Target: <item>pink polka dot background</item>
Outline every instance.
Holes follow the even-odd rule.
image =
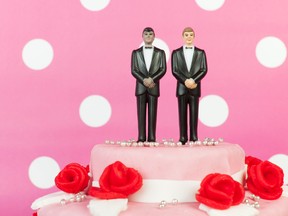
[[[134,95],[135,81],[130,72],[131,51],[142,44],[141,34],[144,27],[149,26],[154,28],[159,46],[168,53],[182,45],[181,31],[185,26],[192,26],[196,33],[195,45],[206,50],[208,64],[208,73],[202,84],[201,113],[199,121],[199,137],[223,138],[228,142],[241,144],[247,154],[266,159],[278,154],[288,162],[287,156],[288,88],[288,63],[287,56],[288,38],[287,31],[288,23],[287,14],[288,2],[284,0],[275,1],[259,0],[250,1],[198,0],[168,1],[160,0],[131,1],[127,0],[68,0],[54,1],[32,0],[18,1],[2,1],[0,9],[0,136],[1,154],[0,161],[1,175],[0,186],[1,194],[0,199],[2,215],[32,215],[30,204],[38,197],[57,190],[53,183],[54,175],[67,164],[71,162],[77,162],[85,165],[89,163],[90,151],[93,146],[106,140],[125,140],[137,137],[136,100]],[[157,139],[172,138],[178,141],[178,124],[176,92],[176,81],[171,72],[171,58],[167,56],[167,72],[161,83],[161,96],[159,100]]]

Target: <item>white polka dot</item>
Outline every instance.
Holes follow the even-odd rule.
[[[37,187],[43,189],[47,189],[53,187],[55,184],[54,180],[56,176],[60,171],[60,168],[57,162],[53,159],[49,157],[44,156],[40,157],[39,157],[32,161],[32,162],[29,167],[29,177],[31,182]]]
[[[170,55],[170,50],[166,42],[161,39],[157,38],[155,38],[153,42],[153,46],[157,46],[156,47],[161,49],[164,50],[165,54],[166,54],[166,58],[167,62],[168,62]],[[142,46],[144,45],[144,42],[143,42],[139,45]]]
[[[222,7],[225,1],[226,0],[212,0],[214,1],[208,0],[195,0],[199,7],[205,10],[209,11],[213,11],[218,9]]]
[[[278,154],[273,156],[268,160],[271,162],[277,165],[282,168],[282,169],[284,173],[284,184],[288,184],[288,155],[280,154]]]
[[[107,7],[110,2],[110,0],[80,0],[80,1],[84,8],[88,9],[86,10],[94,11],[98,11],[102,10]]]
[[[24,47],[22,51],[22,58],[26,66],[34,70],[41,70],[49,66],[53,59],[54,54],[52,46],[45,40],[41,39],[34,39],[30,41],[29,41]]]
[[[256,47],[256,56],[259,62],[264,66],[269,68],[273,68],[278,67],[283,64],[286,59],[287,55],[287,49],[284,43],[278,38],[271,36],[269,36],[264,38],[259,41]]]
[[[80,106],[80,117],[83,122],[87,125],[91,127],[100,127],[106,124],[109,120],[111,116],[111,111],[112,113],[111,107],[108,101],[108,100],[101,96],[96,95],[92,95],[83,100],[83,101]]]
[[[229,114],[229,110],[228,106],[226,102],[222,97],[215,95],[208,95],[210,96],[205,96],[201,101],[200,99],[199,108],[199,119],[204,125],[212,127],[216,127],[222,125],[227,119]]]

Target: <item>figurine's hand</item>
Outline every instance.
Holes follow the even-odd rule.
[[[144,78],[143,83],[147,88],[150,84],[151,82],[151,80],[149,78]]]
[[[186,79],[185,82],[185,86],[190,89],[193,89],[197,87],[197,84],[195,82],[191,77],[190,79]]]
[[[195,82],[191,87],[190,89],[194,89],[198,86],[197,85]]]
[[[155,83],[154,82],[152,83],[147,87],[150,88],[154,88],[155,87]]]
[[[151,81],[150,82],[149,88],[151,88],[155,87],[155,85],[154,81],[151,77],[147,78]]]
[[[156,85],[155,84],[152,78],[150,77],[149,78],[145,78],[143,81],[143,84],[148,88],[152,88]]]

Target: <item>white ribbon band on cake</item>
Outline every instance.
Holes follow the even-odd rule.
[[[149,203],[158,203],[162,200],[171,200],[176,199],[180,202],[196,202],[195,195],[200,188],[201,181],[183,180],[176,180],[152,179],[154,180],[143,179],[143,185],[139,191],[134,194],[129,196],[129,201]],[[243,183],[245,173],[245,169],[244,169],[232,175],[233,179],[241,183]],[[93,181],[92,185],[95,187],[99,187],[99,181]]]

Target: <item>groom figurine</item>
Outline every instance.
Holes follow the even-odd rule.
[[[137,106],[138,128],[138,142],[142,142],[146,141],[151,142],[156,142],[156,130],[157,110],[157,106],[158,98],[160,95],[160,80],[166,72],[166,57],[164,51],[152,45],[154,40],[155,36],[154,30],[150,27],[146,27],[142,33],[142,37],[145,45],[135,50],[133,50],[132,54],[131,69],[133,77],[136,79],[136,89],[135,94],[137,98]],[[148,139],[146,139],[146,110],[148,107]]]
[[[207,68],[206,57],[205,51],[194,46],[195,31],[190,27],[188,27],[183,30],[182,35],[184,41],[184,45],[177,49],[172,52],[172,72],[173,76],[177,79],[176,95],[178,99],[178,107],[179,123],[180,137],[179,141],[184,145],[188,140],[188,136],[187,132],[188,128],[187,123],[188,112],[187,107],[189,107],[189,114],[190,134],[189,141],[197,141],[198,139],[197,129],[198,123],[198,114],[199,98],[201,95],[201,81],[205,76],[207,72]]]

